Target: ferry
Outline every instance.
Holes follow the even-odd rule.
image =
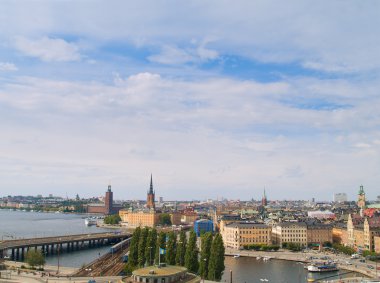
[[[96,219],[86,218],[85,221],[85,225],[88,226],[92,226],[97,224],[97,220]]]
[[[326,263],[315,263],[308,266],[307,265],[307,270],[310,272],[326,272],[337,271],[338,269],[336,264],[332,262],[328,262]]]

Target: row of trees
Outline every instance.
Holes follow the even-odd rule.
[[[125,269],[126,273],[130,274],[134,269],[164,262],[169,265],[185,266],[189,272],[195,273],[199,273],[203,278],[213,280],[220,280],[224,270],[224,247],[222,238],[219,233],[214,236],[210,233],[203,234],[201,240],[201,254],[198,249],[196,233],[191,231],[188,240],[185,232],[181,231],[179,235],[172,231],[168,233],[162,231],[158,233],[156,229],[142,228],[137,227],[131,238],[129,257]]]
[[[246,250],[265,251],[278,251],[280,247],[278,245],[274,245],[258,244],[251,244],[249,245],[244,245],[243,249],[244,248]]]

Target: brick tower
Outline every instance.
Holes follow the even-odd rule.
[[[105,214],[108,215],[112,214],[113,210],[113,192],[111,190],[111,185],[109,185],[105,197]]]

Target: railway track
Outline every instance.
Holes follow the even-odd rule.
[[[110,252],[102,256],[98,259],[83,267],[71,276],[80,277],[87,277],[110,276],[114,276],[119,275],[122,271],[124,267],[125,263],[123,261],[122,257],[126,254],[129,249],[129,244],[127,244],[123,247],[121,244],[115,252],[114,246],[115,248],[117,245],[113,246],[110,250]]]

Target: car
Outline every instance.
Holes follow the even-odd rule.
[[[372,269],[373,269],[375,268],[371,265],[367,265],[367,268]]]
[[[359,262],[363,262],[364,264],[365,260],[364,259],[360,259]]]
[[[348,265],[352,265],[353,264],[349,261],[344,262]]]

